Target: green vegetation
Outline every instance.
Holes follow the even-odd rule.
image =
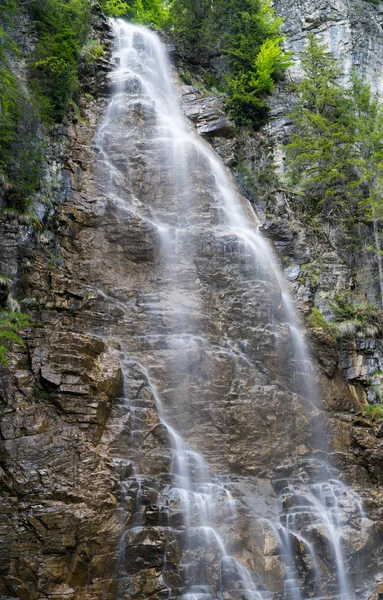
[[[90,10],[88,0],[33,0],[28,5],[28,10],[36,25],[39,36],[39,40],[32,63],[32,84],[37,91],[42,104],[43,111],[45,118],[54,121],[61,120],[65,113],[74,92],[78,84],[77,75],[77,68],[82,47],[86,41],[89,32]]]
[[[300,98],[291,116],[294,128],[287,150],[287,164],[290,181],[298,196],[304,210],[312,215],[319,213],[325,215],[327,219],[344,218],[344,208],[348,208],[344,197],[348,190],[348,160],[347,151],[349,147],[350,137],[345,92],[339,81],[341,73],[336,61],[317,40],[314,36],[310,34],[306,47],[300,56],[305,77],[297,87]]]
[[[119,17],[123,16],[138,23],[160,27],[165,24],[167,18],[168,10],[165,3],[160,0],[100,0],[100,6],[106,14],[112,17]]]
[[[56,397],[56,393],[51,391],[44,390],[36,386],[35,385],[34,390],[35,394],[37,399],[43,399],[41,400],[48,399],[52,399]]]
[[[96,40],[90,40],[81,48],[81,58],[83,58],[87,64],[95,64],[99,58],[103,55],[105,51],[105,47]]]
[[[16,135],[17,127],[20,117],[19,101],[21,93],[16,76],[14,75],[9,63],[9,55],[16,50],[9,37],[1,27],[0,30],[0,109],[0,176],[5,179],[6,166],[10,156],[12,143]]]
[[[302,274],[299,278],[300,282],[304,284],[307,277],[310,280],[311,286],[315,287],[319,283],[321,274],[321,268],[319,262],[315,260],[315,262],[306,263],[301,265],[300,268]]]
[[[333,323],[327,321],[321,312],[317,307],[313,307],[308,315],[308,319],[310,326],[314,328],[318,328],[322,329],[327,333],[334,339],[336,339],[338,334],[338,330],[337,326]]]
[[[129,8],[126,2],[122,0],[100,0],[99,4],[103,10],[106,14],[112,17],[118,17],[126,14]]]
[[[43,150],[41,124],[52,124],[61,121],[71,105],[76,115],[76,94],[79,89],[78,72],[79,62],[94,66],[105,50],[97,40],[88,40],[91,17],[89,0],[3,0],[0,7],[0,18],[3,26],[0,30],[0,184],[5,191],[6,207],[21,213],[29,213],[33,196],[40,188]],[[203,85],[225,92],[229,108],[237,123],[259,126],[265,122],[268,112],[267,95],[273,90],[275,83],[290,63],[290,55],[282,50],[281,19],[277,18],[268,0],[219,0],[213,3],[208,0],[168,0],[100,0],[100,6],[109,16],[123,16],[140,23],[169,29],[180,41],[190,59],[197,53],[206,58],[217,54],[225,57],[228,74],[219,81],[216,74],[204,72]],[[37,45],[32,55],[27,57],[29,78],[26,83],[14,69],[15,60],[22,55],[9,35],[22,10],[27,11],[33,22],[37,33]],[[185,81],[192,83],[191,73],[184,72]]]
[[[30,210],[33,195],[39,190],[42,174],[43,138],[41,134],[43,124],[53,124],[62,120],[78,89],[78,66],[81,59],[90,64],[96,62],[103,52],[103,47],[96,41],[87,41],[90,25],[90,3],[85,0],[1,0],[0,17],[3,26],[0,30],[0,184],[5,193],[6,207],[22,214]],[[21,9],[28,12],[37,33],[37,43],[34,52],[26,57],[28,66],[28,81],[15,68],[16,60],[23,57],[18,47],[11,40],[12,29],[17,22]]]
[[[309,315],[310,322],[313,327],[323,328],[323,329],[327,327],[328,324],[321,312],[318,308],[314,307],[313,307]]]
[[[0,20],[5,26],[14,24],[14,20],[18,13],[18,9],[17,0],[2,0],[0,6]]]
[[[383,422],[383,404],[378,404],[376,405],[368,405],[365,410],[365,414],[369,417],[372,418],[378,422]]]
[[[360,225],[371,227],[373,243],[367,248],[374,252],[379,272],[379,282],[383,302],[383,270],[381,244],[381,222],[383,217],[383,108],[369,87],[355,71],[352,75],[350,85],[347,89],[340,82],[340,70],[334,58],[314,36],[310,34],[305,50],[301,54],[302,66],[305,76],[297,88],[300,98],[291,116],[294,128],[287,150],[287,173],[291,187],[297,198],[296,206],[313,221],[326,222],[343,228],[355,244],[362,243],[359,239]]]
[[[329,303],[333,315],[331,321],[326,320],[319,308],[313,307],[307,318],[310,326],[316,328],[321,328],[331,335],[334,339],[341,338],[352,338],[358,333],[375,337],[383,334],[383,313],[375,307],[367,303],[352,304],[350,300],[336,293],[334,300]]]
[[[349,299],[338,294],[336,294],[333,302],[329,303],[334,316],[334,320],[340,334],[345,337],[353,337],[356,333],[361,332],[367,335],[377,336],[383,334],[383,315],[381,311],[367,302],[355,304],[352,304]]]
[[[0,182],[6,193],[7,206],[20,211],[25,211],[31,203],[31,196],[39,186],[41,171],[42,144],[38,136],[38,111],[36,97],[31,93],[24,91],[18,78],[14,73],[11,65],[14,58],[18,56],[18,50],[4,29],[0,29]]]
[[[24,346],[25,343],[20,333],[23,328],[34,325],[33,319],[24,313],[15,312],[1,311],[0,314],[0,366],[4,366],[8,365],[7,356],[8,345],[12,343]]]
[[[352,76],[350,88],[345,89],[339,81],[341,73],[335,60],[322,44],[311,34],[301,57],[305,77],[298,86],[300,99],[291,115],[294,129],[287,151],[287,164],[289,177],[305,211],[313,215],[319,214],[328,221],[344,223],[349,218],[354,220],[355,216],[371,218],[373,212],[381,209],[381,190],[383,162],[383,110],[369,87],[355,71]]]
[[[228,72],[222,85],[227,93],[227,102],[233,116],[238,124],[251,124],[256,128],[265,123],[268,113],[267,95],[274,89],[276,81],[280,78],[291,63],[289,54],[282,49],[283,37],[280,32],[282,20],[276,16],[268,0],[218,0],[213,3],[209,0],[197,0],[193,2],[186,0],[175,0],[170,4],[168,25],[179,38],[181,48],[189,59],[193,59],[193,55],[197,54],[207,57],[218,54],[226,57]]]

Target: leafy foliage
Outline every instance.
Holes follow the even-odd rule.
[[[90,21],[90,3],[85,0],[2,0],[0,8],[0,18],[5,25],[0,30],[0,182],[5,192],[6,207],[25,214],[30,208],[33,195],[40,187],[43,151],[42,137],[40,131],[42,122],[52,123],[61,121],[66,112],[78,85],[78,64],[88,33]],[[14,68],[15,59],[21,57],[21,53],[9,35],[18,18],[21,7],[28,12],[35,26],[38,36],[38,41],[34,53],[26,58],[29,64],[29,81],[23,80]],[[100,44],[89,42],[85,47],[82,57],[89,61],[96,61],[100,54]]]
[[[301,56],[302,68],[306,76],[298,86],[300,98],[291,116],[294,128],[287,150],[287,163],[290,180],[306,210],[312,214],[325,213],[328,218],[340,217],[344,219],[348,205],[345,201],[350,191],[349,184],[354,175],[349,170],[348,154],[351,143],[351,132],[348,125],[347,103],[344,90],[339,82],[341,72],[334,58],[312,34],[308,38],[308,43]]]
[[[44,102],[45,117],[54,121],[60,120],[64,115],[77,84],[77,68],[81,50],[89,32],[90,10],[88,0],[33,0],[28,5],[28,9],[36,24],[39,35],[39,40],[32,65],[32,76],[34,85]]]
[[[122,0],[101,0],[100,5],[104,12],[108,15],[112,17],[119,17],[126,14],[129,8],[126,2]]]
[[[159,27],[163,26],[167,18],[168,11],[161,0],[133,0],[130,4],[129,10],[127,14],[130,18],[144,24]]]
[[[83,58],[87,64],[96,64],[97,60],[103,55],[105,49],[103,45],[96,40],[89,40],[83,47],[81,51],[81,58]]]
[[[308,316],[308,320],[311,327],[316,328],[322,329],[328,333],[333,339],[336,339],[338,332],[337,326],[332,323],[327,321],[324,317],[322,313],[317,307],[313,307],[310,312]]]
[[[129,19],[139,23],[156,26],[159,27],[163,25],[166,19],[168,11],[162,0],[101,0],[100,4],[105,13],[112,17],[116,17],[125,16]]]
[[[41,157],[41,143],[37,134],[38,114],[37,102],[34,95],[26,92],[12,68],[12,61],[18,54],[17,48],[5,31],[0,28],[0,180],[6,192],[7,205],[21,211],[26,210],[30,203],[30,198],[39,186]]]
[[[354,304],[346,297],[336,294],[333,302],[329,303],[334,316],[335,323],[338,324],[338,329],[341,335],[345,337],[352,337],[359,332],[374,336],[383,334],[383,316],[381,311],[367,302]]]
[[[259,126],[265,122],[268,112],[266,96],[272,92],[276,81],[291,64],[290,55],[282,49],[283,37],[280,32],[282,20],[276,16],[268,0],[218,0],[213,3],[208,0],[199,0],[192,2],[185,0],[173,0],[170,6],[170,22],[174,31],[184,42],[185,53],[192,57],[197,52],[203,55],[220,54],[226,57],[228,62],[228,71],[225,81],[228,105],[237,123]]]
[[[5,167],[10,153],[12,140],[14,139],[20,115],[19,101],[21,94],[17,79],[12,70],[9,63],[9,56],[14,50],[14,46],[9,37],[4,30],[0,28],[0,130],[0,169],[4,172]]]
[[[377,336],[383,334],[383,316],[381,311],[367,302],[361,303],[352,303],[350,299],[339,294],[335,294],[334,300],[329,303],[333,316],[331,321],[326,320],[319,308],[315,307],[312,308],[307,318],[308,322],[311,327],[323,329],[325,331],[335,339],[340,338],[354,338],[356,334],[361,333],[364,335]]]
[[[340,82],[341,72],[336,62],[327,49],[311,34],[301,57],[305,77],[297,87],[300,98],[291,116],[294,128],[287,150],[287,165],[289,178],[306,211],[312,214],[320,214],[329,221],[343,221],[360,217],[369,218],[382,208],[381,195],[383,175],[383,110],[370,88],[355,71],[352,75],[350,88],[345,89]]]
[[[17,0],[2,0],[0,4],[0,20],[6,25],[13,24],[14,20],[18,13],[18,7]]]

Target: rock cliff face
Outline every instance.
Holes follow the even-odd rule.
[[[47,229],[41,234],[13,220],[1,219],[1,273],[14,280],[13,294],[30,307],[39,326],[28,329],[25,349],[13,348],[8,368],[1,368],[0,541],[0,595],[5,598],[42,599],[184,598],[188,600],[326,597],[377,598],[383,571],[381,543],[383,500],[381,491],[383,458],[382,429],[362,416],[366,393],[373,394],[368,377],[381,369],[383,358],[379,339],[345,339],[341,348],[321,329],[311,331],[310,348],[317,364],[324,407],[317,401],[316,389],[307,385],[310,374],[295,346],[274,265],[263,257],[269,251],[257,237],[258,255],[254,255],[254,238],[242,238],[224,202],[226,184],[254,227],[256,222],[245,202],[210,154],[210,142],[228,166],[236,167],[239,140],[233,139],[233,127],[216,98],[201,99],[195,89],[179,86],[184,112],[197,127],[180,136],[162,115],[172,92],[160,76],[166,66],[156,44],[143,33],[128,30],[119,35],[120,52],[129,41],[137,53],[132,76],[103,63],[104,76],[87,75],[89,88],[98,98],[82,98],[80,120],[57,132],[58,142],[52,152],[61,184]],[[367,3],[279,3],[275,4],[298,48],[309,28],[325,32],[342,55],[365,64],[367,73],[381,73],[383,47],[377,36],[381,12]],[[302,277],[302,266],[316,257],[311,238],[287,217],[283,198],[279,198],[279,209],[262,221],[278,252],[289,257],[286,274],[302,312],[336,285],[345,290],[356,276],[331,247],[320,247],[325,262],[316,291]],[[247,166],[255,171],[267,159],[264,149],[284,135],[285,94],[275,98],[275,119],[268,132],[244,142]],[[149,67],[159,76],[154,91],[140,77]],[[10,301],[6,286],[0,302]]]
[[[373,87],[379,94],[383,94],[383,51],[381,41],[383,18],[383,9],[380,3],[375,4],[362,0],[325,0],[317,2],[309,0],[287,2],[283,0],[276,0],[275,9],[284,19],[285,23],[284,28],[288,39],[287,44],[294,52],[299,52],[303,47],[307,34],[311,32],[318,35],[327,43],[330,50],[338,60],[345,76],[349,75],[352,67],[358,67],[370,82]],[[299,76],[299,60],[292,70],[295,76]]]

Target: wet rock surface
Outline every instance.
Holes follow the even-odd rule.
[[[229,560],[223,563],[218,541],[210,532],[186,534],[185,510],[174,488],[174,455],[167,422],[182,435],[189,448],[202,454],[213,474],[214,522],[231,554],[258,577],[253,592],[277,599],[285,597],[286,571],[284,552],[294,556],[297,569],[290,577],[305,595],[335,598],[338,592],[335,572],[324,581],[317,575],[334,569],[331,542],[317,512],[307,509],[318,497],[347,527],[344,531],[345,560],[357,599],[366,590],[379,594],[373,579],[381,564],[382,500],[380,489],[383,451],[380,427],[360,416],[365,392],[361,383],[381,365],[379,341],[362,339],[342,349],[341,359],[333,342],[319,331],[313,334],[312,353],[318,357],[331,437],[334,441],[334,472],[356,488],[363,501],[363,514],[357,497],[334,479],[328,488],[312,489],[323,480],[323,452],[312,452],[313,432],[325,418],[297,391],[296,366],[288,347],[289,329],[282,324],[282,298],[275,278],[250,256],[245,244],[219,226],[220,210],[214,195],[214,180],[206,158],[191,143],[186,158],[191,170],[189,192],[183,197],[181,184],[168,175],[172,166],[155,137],[155,116],[151,104],[137,101],[129,105],[125,95],[117,106],[113,128],[104,131],[106,100],[84,102],[81,108],[88,118],[69,127],[70,157],[64,172],[65,196],[55,218],[58,244],[47,236],[28,248],[28,257],[20,248],[20,229],[7,223],[8,251],[1,261],[7,275],[18,278],[27,296],[37,298],[36,317],[43,326],[27,333],[25,350],[12,352],[10,367],[1,371],[1,504],[0,595],[31,599],[169,598],[180,598],[197,578],[217,594],[222,577],[226,600],[236,600],[244,594],[238,571]],[[229,156],[231,127],[216,99],[197,102],[186,89],[186,113],[212,145],[223,143],[223,159]],[[276,245],[297,257],[307,253],[307,242],[285,227],[274,234]],[[348,270],[331,255],[333,268],[323,286],[348,279]],[[157,222],[174,229],[165,243]],[[295,532],[292,549],[286,549],[286,528]],[[114,89],[113,75],[98,84],[104,90]],[[318,566],[302,536],[317,548]],[[297,283],[295,266],[287,273],[293,287]],[[108,151],[109,168],[100,158],[101,151]],[[235,498],[236,516],[224,490]],[[308,302],[302,291],[297,303],[302,307]],[[202,599],[206,586],[191,591]],[[130,81],[126,94],[135,89],[137,81]],[[110,187],[110,168],[113,174],[113,194]],[[190,519],[199,518],[194,506]]]

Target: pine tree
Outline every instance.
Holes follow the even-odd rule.
[[[326,213],[328,219],[333,220],[344,219],[346,215],[352,216],[354,208],[350,195],[352,191],[350,185],[354,178],[350,162],[350,149],[352,145],[352,137],[349,122],[348,100],[345,91],[340,82],[341,72],[336,61],[321,43],[311,34],[301,55],[302,70],[305,76],[296,88],[300,98],[290,116],[293,126],[293,130],[287,150],[287,166],[289,178],[305,209],[312,214]]]
[[[379,285],[383,304],[383,257],[381,235],[383,216],[383,107],[358,72],[352,72],[350,84],[344,88],[341,83],[341,72],[336,61],[322,44],[311,34],[301,56],[304,77],[297,87],[299,99],[291,116],[293,131],[287,150],[287,174],[297,198],[306,214],[313,219],[339,226],[356,242],[360,224],[371,226],[373,243],[368,242],[368,248],[374,253],[379,275]]]

